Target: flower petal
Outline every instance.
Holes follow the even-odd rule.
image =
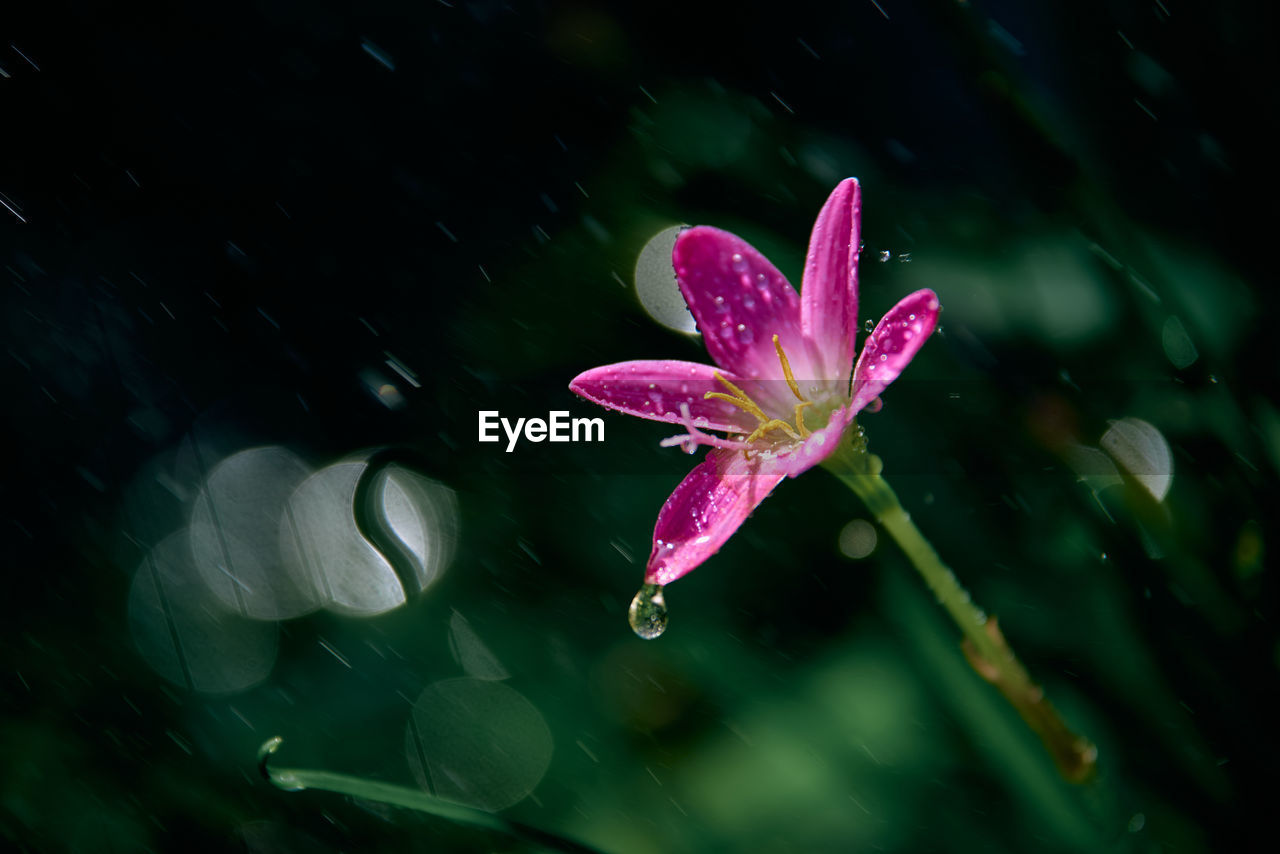
[[[709,226],[697,226],[680,233],[673,251],[673,263],[682,293],[701,331],[708,351],[717,364],[746,379],[780,379],[783,373],[771,338],[777,334],[798,380],[821,379],[812,372],[809,349],[800,329],[799,296],[789,282],[765,257],[738,236]]]
[[[685,575],[714,554],[787,474],[756,454],[748,461],[740,451],[715,449],[678,485],[659,513],[654,533],[654,544],[646,569],[645,582],[665,585]]]
[[[637,360],[599,367],[584,372],[571,381],[569,388],[581,397],[608,408],[644,418],[672,423],[681,423],[681,403],[687,404],[692,422],[699,428],[725,432],[751,433],[757,425],[756,419],[739,408],[720,399],[704,399],[705,392],[725,392],[725,387],[712,376],[718,369],[713,366],[675,360]],[[733,383],[736,378],[724,371],[718,371]]]
[[[854,393],[852,407],[856,413],[882,393],[885,388],[896,379],[923,345],[935,328],[940,306],[936,294],[928,289],[922,289],[905,297],[884,316],[869,337],[859,357],[854,373]]]
[[[858,297],[857,266],[860,249],[861,194],[857,178],[848,178],[841,182],[829,197],[817,218],[811,234],[801,290],[801,321],[803,330],[821,359],[820,367],[828,379],[847,379],[852,366],[856,333]]]

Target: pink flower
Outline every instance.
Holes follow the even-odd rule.
[[[735,234],[700,225],[681,232],[672,256],[678,283],[716,366],[672,360],[640,360],[599,367],[582,373],[569,384],[572,391],[588,400],[635,416],[684,425],[685,433],[662,442],[693,452],[698,444],[712,447],[706,458],[680,483],[659,512],[643,589],[632,606],[632,625],[643,636],[656,636],[666,624],[661,587],[688,573],[714,554],[783,478],[797,476],[833,454],[858,413],[878,396],[904,369],[934,329],[940,305],[935,294],[926,288],[906,296],[879,322],[853,366],[857,325],[857,262],[860,249],[860,188],[856,178],[843,181],[830,196],[813,226],[800,295],[765,257]]]

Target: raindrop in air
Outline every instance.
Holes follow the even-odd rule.
[[[628,611],[628,621],[634,632],[641,638],[646,640],[657,638],[665,631],[668,621],[668,614],[661,584],[645,584],[633,599]]]
[[[865,332],[869,333],[873,331],[875,325],[872,320],[869,319],[864,322],[864,328]]]

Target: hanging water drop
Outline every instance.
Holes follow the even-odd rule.
[[[668,614],[663,593],[663,585],[648,583],[643,586],[633,599],[628,611],[628,620],[632,629],[640,638],[648,640],[656,638],[664,632],[668,623]]]

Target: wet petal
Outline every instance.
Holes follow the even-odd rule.
[[[612,409],[644,418],[672,423],[681,423],[681,403],[687,404],[694,426],[704,429],[726,432],[749,433],[756,428],[756,419],[740,409],[720,399],[704,399],[706,391],[725,392],[725,387],[712,376],[718,371],[733,383],[736,377],[713,366],[675,360],[637,360],[594,368],[579,375],[570,384],[570,389],[583,398]]]
[[[783,374],[771,338],[777,333],[799,381],[821,379],[813,373],[808,345],[801,334],[799,296],[783,275],[760,253],[736,235],[708,226],[697,226],[680,234],[673,251],[673,262],[680,287],[702,333],[708,351],[717,364],[744,378],[777,379]]]
[[[776,464],[756,455],[747,461],[742,452],[716,449],[712,451],[676,488],[660,511],[654,533],[654,545],[646,568],[645,583],[667,584],[685,575],[714,554],[786,475]]]
[[[858,295],[857,280],[857,265],[860,247],[860,225],[861,203],[860,187],[856,178],[847,178],[833,191],[818,216],[811,234],[801,293],[801,321],[803,329],[821,360],[820,367],[829,379],[847,379],[852,366],[856,333]]]
[[[855,388],[852,407],[856,413],[882,393],[884,389],[898,377],[935,329],[940,306],[936,294],[928,289],[922,289],[905,297],[884,316],[869,337],[858,360],[854,373]]]

